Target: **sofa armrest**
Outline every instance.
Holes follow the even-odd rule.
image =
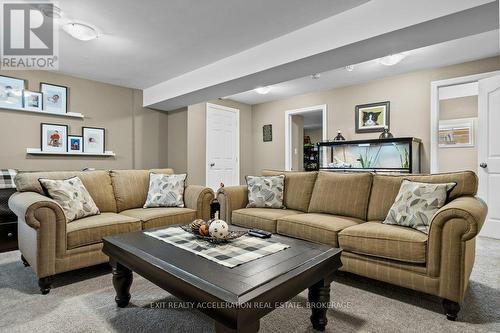
[[[242,208],[245,208],[248,203],[248,193],[247,186],[243,185],[244,186],[237,186],[223,187],[218,190],[217,195],[217,199],[220,205],[220,218],[226,222],[231,223],[232,211]]]
[[[61,206],[54,200],[35,192],[17,192],[11,196],[8,203],[9,207],[17,216],[19,220],[21,220],[31,227],[38,230],[40,227],[40,221],[37,217],[37,211],[41,208],[49,208],[65,222],[65,217]]]
[[[18,242],[20,251],[32,267],[39,278],[54,275],[55,273],[55,267],[56,257],[62,257],[66,250],[66,218],[62,209],[55,201],[49,198],[35,192],[19,192],[12,195],[9,200],[9,207],[18,217]]]
[[[479,232],[485,220],[487,213],[487,206],[481,199],[469,196],[463,196],[455,199],[438,210],[433,217],[428,236],[427,270],[429,275],[433,277],[439,277],[439,296],[455,302],[461,302],[464,298],[475,257],[475,237]]]
[[[484,224],[488,210],[486,204],[480,199],[476,197],[464,196],[465,197],[460,197],[450,202],[437,211],[433,216],[431,226],[430,225],[429,238],[431,239],[433,234],[442,232],[444,225],[449,221],[456,219],[464,220],[462,224],[463,230],[461,237],[462,241],[466,241],[471,239],[477,235]]]
[[[196,210],[196,217],[208,221],[210,218],[210,206],[214,199],[214,194],[213,190],[207,187],[202,186],[198,185],[189,185],[185,188],[184,197],[185,207]]]

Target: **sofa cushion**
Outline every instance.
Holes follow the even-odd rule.
[[[145,204],[149,188],[149,176],[150,172],[165,174],[172,174],[174,173],[172,169],[156,169],[152,170],[110,170],[111,181],[116,199],[116,203],[117,211],[120,212],[129,209],[142,207]]]
[[[355,218],[338,216],[328,214],[312,213],[308,213],[306,214],[302,214],[286,216],[278,219],[277,224],[277,233],[283,235],[315,242],[331,245],[338,248],[338,233],[342,230],[348,227],[357,225],[364,222],[364,221]]]
[[[380,222],[367,222],[359,225],[346,228],[339,233],[339,245],[345,251],[366,255],[395,260],[412,263],[426,263],[426,255],[427,235],[414,229],[406,227],[393,225],[387,225]]]
[[[196,219],[196,210],[187,208],[169,207],[167,208],[139,208],[127,210],[120,213],[124,215],[139,219],[142,221],[142,228],[146,229],[177,224],[186,224],[191,222]]]
[[[283,205],[283,199],[284,183],[285,175],[280,175],[278,176],[246,176],[245,178],[247,183],[248,193],[248,201],[247,208],[285,208]]]
[[[103,237],[116,234],[124,233],[141,230],[141,221],[138,219],[114,213],[110,213],[109,212],[76,220],[71,223],[67,224],[66,230],[67,234],[67,249],[72,249],[78,247],[89,245],[101,242]]]
[[[274,233],[276,233],[276,228],[277,220],[282,217],[289,215],[298,214],[303,213],[295,210],[285,209],[257,208],[244,208],[242,209],[234,210],[232,213],[232,218],[231,223],[242,227],[259,229]]]
[[[307,212],[311,198],[313,189],[317,176],[317,172],[283,172],[271,170],[262,170],[262,176],[268,176],[285,175],[285,182],[283,202],[285,207],[289,209],[298,210],[303,212]]]
[[[150,173],[149,188],[146,201],[143,208],[172,207],[177,207],[184,208],[184,195],[186,174],[181,174],[175,175]]]
[[[448,173],[429,175],[373,175],[373,182],[368,210],[367,220],[373,221],[384,220],[388,214],[389,210],[394,202],[398,193],[403,179],[407,179],[413,181],[429,183],[451,183],[453,182],[457,184],[449,194],[448,202],[460,196],[473,196],[477,193],[478,180],[476,174],[471,171],[465,171],[463,172]]]
[[[111,179],[108,171],[54,171],[50,172],[19,172],[15,178],[16,187],[19,192],[36,192],[45,196],[45,193],[38,179],[43,178],[57,180],[61,180],[71,178],[76,176],[80,179],[101,212],[117,212],[117,208],[113,188],[111,184]]]
[[[343,216],[352,217],[365,220],[366,216],[372,180],[372,174],[368,173],[348,173],[326,172],[319,172],[313,191],[308,213],[326,213]]]

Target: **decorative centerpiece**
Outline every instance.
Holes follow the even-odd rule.
[[[207,222],[201,219],[198,219],[187,225],[182,225],[181,228],[186,231],[193,234],[198,238],[214,243],[224,243],[238,238],[248,233],[245,231],[231,231],[229,227],[225,221],[217,219],[210,220]]]

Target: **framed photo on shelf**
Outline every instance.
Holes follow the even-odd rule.
[[[10,108],[23,108],[23,91],[25,87],[25,81],[21,79],[14,78],[6,76],[0,76],[0,107],[9,109]]]
[[[62,153],[67,152],[67,142],[68,126],[66,125],[46,123],[41,123],[41,151],[46,152]]]
[[[83,141],[83,152],[85,153],[104,154],[105,150],[105,128],[86,127],[82,127]]]
[[[374,103],[369,104],[357,105],[355,108],[355,133],[383,132],[386,125],[389,130],[390,128],[390,101]]]
[[[82,153],[83,151],[83,137],[80,135],[68,135],[68,152],[73,153]]]
[[[40,91],[43,95],[43,111],[63,114],[67,113],[67,104],[68,96],[67,98],[68,87],[62,86],[41,82],[40,85]]]
[[[23,93],[23,101],[24,109],[32,111],[42,111],[42,101],[43,97],[42,93],[24,90]]]

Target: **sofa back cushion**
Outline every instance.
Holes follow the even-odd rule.
[[[463,171],[465,172],[446,173],[430,175],[386,175],[374,174],[367,219],[370,221],[384,221],[398,194],[402,181],[406,179],[413,181],[427,183],[455,183],[457,184],[450,193],[448,197],[448,202],[460,196],[471,196],[475,195],[477,191],[478,181],[476,174],[471,171]]]
[[[350,173],[324,172],[320,171],[317,178],[313,191],[308,211],[311,213],[327,213],[337,215],[358,218],[366,221],[367,210],[372,182],[372,174],[368,173]]]
[[[99,170],[97,171],[63,171],[41,172],[22,172],[17,175],[15,179],[16,187],[19,192],[35,192],[46,195],[38,179],[42,178],[58,180],[68,179],[76,176],[80,179],[101,212],[117,212],[117,208],[110,176],[108,171]]]
[[[150,170],[111,170],[110,172],[111,180],[116,200],[117,211],[120,212],[129,209],[138,208],[142,208],[146,201],[149,188],[149,176],[150,172],[165,174],[172,174],[174,173],[173,169],[154,169]]]
[[[307,212],[317,175],[317,172],[302,172],[267,170],[262,170],[262,176],[272,176],[285,175],[285,182],[283,202],[284,206],[289,209],[302,211],[303,212]]]

